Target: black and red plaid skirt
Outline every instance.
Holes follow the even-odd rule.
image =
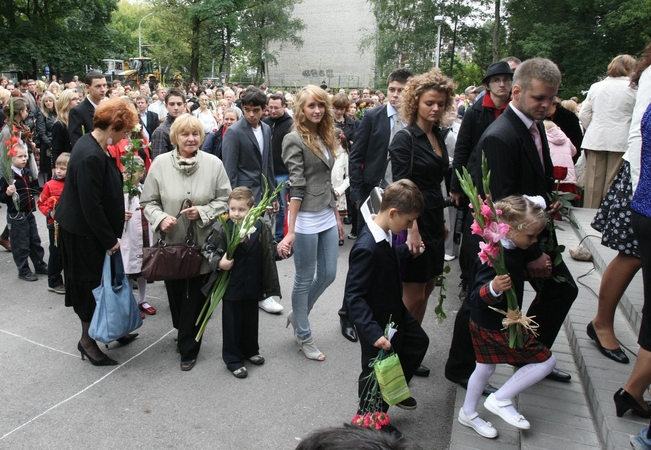
[[[470,331],[477,362],[488,364],[507,364],[520,365],[534,363],[544,362],[552,356],[552,352],[543,344],[535,339],[535,337],[527,331],[523,329],[523,347],[512,349],[509,346],[509,330],[495,330],[484,328],[471,321],[470,324]]]

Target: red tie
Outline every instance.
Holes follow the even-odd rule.
[[[545,167],[542,149],[542,143],[540,133],[536,122],[534,122],[531,126],[529,130],[533,137],[543,169]]]

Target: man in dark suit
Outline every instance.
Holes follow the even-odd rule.
[[[138,112],[141,125],[146,137],[148,141],[151,141],[151,137],[156,128],[160,125],[158,114],[152,111],[148,111],[148,101],[147,97],[143,95],[139,95],[136,99],[136,105]]]
[[[491,175],[490,189],[494,201],[512,195],[542,196],[548,203],[553,189],[553,167],[545,131],[542,122],[547,115],[561,82],[561,74],[554,63],[546,59],[537,58],[523,62],[514,74],[511,102],[502,115],[486,129],[472,154],[468,169],[481,192],[481,155],[485,154]],[[533,245],[526,251],[527,269],[533,287],[538,293],[526,315],[533,316],[540,326],[538,340],[550,349],[578,292],[571,274],[562,260],[558,265],[551,264],[556,255],[544,253],[539,246]],[[457,316],[448,362],[446,366],[446,378],[464,385],[475,367],[474,353],[469,331],[469,312],[465,302]],[[479,239],[468,232],[464,234],[464,239],[475,243],[467,246],[469,254],[478,252]],[[558,381],[570,381],[570,375],[555,368],[547,378]],[[548,210],[552,218],[562,205],[558,201]],[[553,279],[560,276],[569,281],[558,282]],[[550,233],[545,230],[540,237]]]
[[[399,68],[391,72],[387,80],[388,104],[368,110],[365,114],[355,133],[353,144],[349,158],[350,198],[358,210],[360,205],[369,195],[374,188],[381,185],[385,187],[390,180],[386,179],[388,156],[388,147],[392,137],[402,126],[402,121],[398,119],[397,111],[399,106],[401,96],[408,79],[414,74],[407,69]],[[345,304],[339,311],[342,336],[354,342],[357,340],[357,334],[347,316]],[[361,231],[365,223],[363,216],[358,212],[358,225],[357,230]],[[349,238],[354,239],[358,236],[350,234]]]
[[[265,123],[261,122],[267,99],[263,92],[256,88],[248,88],[241,98],[244,117],[227,129],[222,143],[222,160],[232,188],[243,186],[249,187],[253,191],[256,204],[262,199],[264,186],[261,174],[266,177],[272,191],[276,185],[273,166],[273,156],[271,146],[271,128]],[[269,313],[280,313],[284,308],[271,297],[259,302],[260,308]],[[274,210],[278,203],[274,202]]]
[[[284,137],[290,132],[294,122],[292,118],[286,111],[286,101],[283,95],[279,94],[273,94],[268,97],[267,106],[271,115],[262,120],[271,128],[271,144],[274,166],[274,173],[276,185],[287,182],[289,178],[289,174],[282,158],[282,145]],[[276,216],[275,238],[278,243],[283,239],[284,235],[283,231],[286,207],[286,195],[287,191],[285,183],[280,193],[279,210]]]
[[[88,94],[85,100],[70,110],[69,119],[68,130],[72,147],[82,135],[90,133],[94,129],[93,120],[95,109],[106,96],[107,89],[107,82],[105,77],[100,71],[91,71],[86,74],[85,83]]]

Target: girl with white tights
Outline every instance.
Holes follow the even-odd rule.
[[[506,266],[510,275],[496,275],[494,268],[477,260],[472,292],[469,298],[471,313],[470,329],[477,362],[475,370],[469,379],[467,391],[463,406],[459,411],[458,420],[462,425],[472,428],[483,437],[496,438],[497,430],[477,415],[477,404],[489,379],[493,374],[497,364],[509,364],[520,367],[498,391],[488,397],[484,404],[487,410],[499,416],[508,423],[520,429],[530,429],[530,424],[513,406],[512,399],[521,392],[544,378],[555,368],[556,360],[550,350],[543,344],[535,340],[535,336],[523,328],[523,347],[511,349],[509,345],[509,330],[502,330],[502,314],[490,308],[507,311],[505,291],[514,288],[521,309],[524,288],[526,263],[525,252],[530,246],[536,243],[538,234],[544,230],[548,215],[545,211],[545,204],[542,197],[510,196],[496,203],[496,209],[501,210],[500,219],[511,227],[502,241]]]

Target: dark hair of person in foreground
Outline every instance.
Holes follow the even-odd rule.
[[[295,450],[422,450],[422,448],[412,440],[408,438],[398,438],[386,432],[353,426],[345,423],[343,427],[334,427],[321,429],[314,432],[300,442]]]

